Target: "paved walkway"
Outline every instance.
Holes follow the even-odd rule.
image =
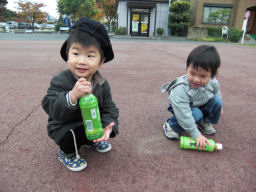
[[[9,32],[9,33],[0,32],[0,40],[50,40],[48,41],[55,40],[53,41],[58,40],[63,41],[67,38],[68,34],[68,33],[41,33],[13,33]],[[167,38],[168,37],[139,37],[127,35],[115,35],[111,34],[109,35],[111,39],[111,40],[116,41],[154,41],[164,42],[162,41],[169,42],[173,42],[173,41],[177,42],[181,42],[200,43],[197,41],[188,40],[186,37],[181,37],[171,36]],[[256,45],[256,40],[254,40],[244,39],[244,45]],[[229,43],[232,44],[240,44],[238,43]],[[224,42],[216,42],[219,43],[226,43]]]
[[[235,192],[249,192],[256,191],[256,154],[254,149],[256,133],[255,109],[256,105],[256,87],[255,80],[256,62],[255,47],[248,47],[235,44],[215,44],[221,56],[222,64],[218,77],[221,85],[224,108],[224,113],[217,127],[217,135],[209,137],[224,145],[223,151],[210,153],[179,149],[179,143],[165,138],[162,131],[162,124],[170,115],[166,108],[168,104],[167,96],[160,93],[160,88],[163,83],[185,73],[185,65],[187,54],[200,43],[168,41],[142,41],[112,40],[115,56],[115,60],[103,66],[102,72],[110,81],[113,97],[120,110],[120,135],[110,141],[112,145],[112,151],[103,155],[87,149],[82,149],[79,154],[88,161],[88,166],[83,172],[75,173],[67,170],[56,158],[57,147],[52,140],[48,138],[46,129],[47,117],[41,106],[41,100],[49,85],[51,77],[68,66],[60,58],[59,51],[62,41],[51,40],[43,41],[36,40],[24,41],[0,40],[0,75],[1,79],[0,90],[0,120],[1,124],[0,147],[0,192],[17,191],[21,192],[34,191],[51,192],[55,191],[76,192],[96,192],[100,191],[119,192],[139,192],[143,191],[162,192],[171,191],[184,192],[188,191]]]

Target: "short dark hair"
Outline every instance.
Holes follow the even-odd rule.
[[[97,39],[88,33],[84,31],[78,30],[74,29],[76,30],[71,30],[69,36],[67,40],[67,46],[66,50],[67,56],[69,51],[69,50],[72,44],[75,43],[79,43],[83,46],[86,47],[91,46],[95,46],[99,50],[101,57],[101,61],[103,61],[104,57],[104,53],[99,42],[98,43]]]
[[[210,69],[211,73],[211,77],[214,77],[217,73],[217,71],[220,66],[220,57],[215,47],[213,46],[205,45],[201,45],[192,50],[189,55],[187,59],[187,68],[192,64],[194,69],[195,68],[198,69],[198,67],[199,67],[207,71]]]

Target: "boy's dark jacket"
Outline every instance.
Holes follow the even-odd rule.
[[[49,137],[55,140],[55,141],[59,145],[61,140],[70,129],[74,129],[83,125],[83,122],[79,105],[78,102],[76,106],[69,106],[67,102],[66,95],[68,92],[72,90],[77,80],[73,75],[70,70],[66,70],[61,72],[52,79],[50,87],[48,88],[47,95],[43,97],[42,104],[43,108],[49,116],[48,120],[48,124],[47,128]],[[93,89],[92,93],[96,96],[98,100],[99,108],[100,113],[103,127],[105,127],[111,123],[111,121],[115,123],[110,137],[115,137],[118,132],[118,120],[119,111],[112,99],[111,93],[108,81],[97,71],[93,77]]]

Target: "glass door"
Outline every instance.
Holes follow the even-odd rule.
[[[140,23],[139,25],[140,21],[140,14],[138,13],[132,13],[132,19],[131,26],[132,24],[131,29],[131,35],[135,36],[139,36],[139,31]]]
[[[141,21],[140,19],[141,24],[141,28],[140,33],[141,36],[150,36],[148,35],[149,31],[148,22],[149,19],[148,14],[144,14],[144,13],[140,15],[141,17]]]
[[[149,9],[132,9],[131,18],[131,23],[130,32],[132,36],[149,36]]]

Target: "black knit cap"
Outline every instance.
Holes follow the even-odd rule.
[[[96,38],[99,43],[100,43],[102,50],[104,54],[105,60],[104,64],[105,63],[112,60],[114,58],[114,54],[113,52],[111,43],[109,38],[108,33],[105,27],[100,23],[96,21],[84,17],[79,19],[71,26],[70,31],[75,30],[79,30],[84,31]],[[66,62],[67,60],[67,39],[63,44],[61,48],[60,53],[62,57]]]

